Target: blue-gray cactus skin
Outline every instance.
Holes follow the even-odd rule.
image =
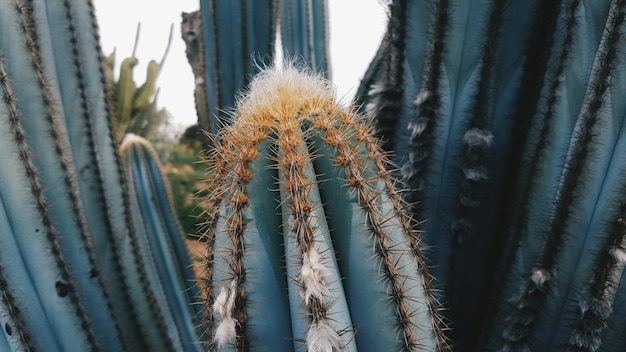
[[[396,0],[391,3],[387,34],[362,83],[360,101],[367,103],[385,147],[395,153],[415,216],[422,221],[425,242],[432,247],[428,256],[434,267],[435,285],[443,291],[453,329],[451,336],[460,350],[549,351],[564,349],[575,351],[619,351],[625,332],[623,296],[624,238],[625,171],[624,132],[625,113],[623,99],[617,98],[624,90],[624,1],[414,1]]]
[[[448,346],[443,335],[443,326],[422,254],[419,234],[414,230],[399,193],[385,166],[387,161],[366,120],[338,103],[326,81],[288,66],[284,70],[274,69],[264,71],[251,82],[250,88],[239,100],[233,125],[223,128],[208,159],[213,170],[211,202],[216,206],[205,237],[210,248],[204,296],[208,298],[207,326],[215,348],[225,351],[266,351],[307,349],[311,351],[383,351],[446,351]]]
[[[133,204],[112,133],[110,108],[104,81],[103,66],[93,3],[86,0],[18,1],[1,1],[0,24],[0,129],[2,135],[0,158],[5,165],[0,173],[0,228],[0,283],[3,336],[0,343],[3,351],[193,351],[198,348],[187,343],[196,329],[189,329],[189,324],[168,324],[178,319],[177,306],[165,304],[149,275],[163,265],[167,267],[158,274],[163,280],[174,279],[176,272],[188,267],[190,259],[171,253],[158,257],[142,248],[139,227],[149,221],[164,227],[162,218],[145,219],[143,214],[132,212]]]
[[[284,57],[294,58],[298,63],[330,78],[330,62],[328,52],[328,25],[327,0],[261,0],[257,1],[235,0],[201,0],[202,39],[204,52],[204,74],[207,110],[209,117],[209,125],[200,127],[215,135],[220,127],[231,123],[229,115],[222,112],[234,108],[236,95],[246,88],[251,77],[258,73],[260,68],[273,64],[277,30],[282,40]]]
[[[230,123],[228,115],[223,114],[222,110],[234,107],[236,94],[245,88],[251,76],[258,72],[259,66],[271,64],[274,54],[275,33],[277,22],[277,0],[250,1],[240,0],[233,1],[215,0],[201,0],[202,39],[204,52],[204,74],[207,110],[209,117],[209,126],[200,126],[205,130],[215,134],[222,125]]]

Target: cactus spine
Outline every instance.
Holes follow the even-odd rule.
[[[212,244],[213,259],[208,263],[206,290],[213,313],[208,324],[218,348],[231,347],[237,350],[288,347],[292,335],[295,349],[305,344],[310,351],[327,351],[331,349],[362,350],[442,350],[446,348],[440,320],[421,252],[418,233],[413,230],[412,220],[404,211],[404,205],[387,170],[387,161],[364,119],[337,103],[326,82],[317,77],[302,73],[289,65],[284,71],[266,70],[251,82],[250,89],[238,102],[233,125],[222,130],[218,136],[218,143],[208,161],[217,168],[213,181],[213,199],[220,199],[219,217],[206,232],[207,243]],[[276,321],[270,332],[262,322]]]

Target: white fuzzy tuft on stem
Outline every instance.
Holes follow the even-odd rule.
[[[301,295],[307,305],[309,304],[311,297],[321,298],[325,295],[329,295],[330,293],[323,281],[328,272],[327,268],[322,263],[322,256],[315,248],[311,248],[308,252],[303,253],[303,261],[300,273]]]
[[[215,340],[220,348],[224,346],[227,342],[233,339],[236,335],[236,329],[237,321],[229,316],[223,319],[220,323],[215,333]]]
[[[616,247],[610,250],[610,254],[614,257],[617,262],[624,264],[626,264],[626,252],[622,249],[618,247]]]
[[[532,274],[531,279],[537,286],[541,287],[546,281],[550,280],[551,276],[545,269],[537,268],[535,269],[534,269]]]
[[[237,284],[237,280],[234,278],[228,286],[222,286],[213,306],[213,310],[215,314],[220,316],[222,319],[217,328],[215,335],[215,339],[220,347],[221,347],[236,336],[236,329],[237,321],[232,317],[234,306],[235,296]]]
[[[329,352],[340,350],[340,335],[325,321],[320,321],[311,325],[305,337],[307,348],[309,352]]]

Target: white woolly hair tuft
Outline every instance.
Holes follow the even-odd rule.
[[[230,341],[235,338],[236,334],[236,329],[237,321],[229,316],[223,319],[216,330],[215,335],[215,340],[220,348],[222,347]]]
[[[531,279],[536,285],[541,286],[551,278],[551,275],[545,269],[539,268],[534,268],[532,274]]]
[[[280,68],[274,67],[262,68],[249,84],[249,88],[238,100],[237,109],[243,121],[256,121],[260,119],[279,119],[284,116],[290,118],[301,115],[311,115],[331,106],[336,107],[337,103],[335,96],[335,90],[327,80],[320,76],[299,68],[292,62],[287,62]]]
[[[616,247],[612,249],[611,249],[610,253],[615,259],[615,260],[619,262],[619,263],[626,264],[626,250],[625,252],[622,248]]]
[[[300,293],[306,304],[308,305],[311,297],[321,298],[325,295],[329,295],[330,291],[323,282],[324,277],[328,274],[328,270],[322,262],[322,257],[318,250],[312,247],[308,252],[303,253],[303,261],[300,273],[301,292]]]
[[[237,282],[236,283],[236,279],[233,279],[229,286],[222,286],[213,306],[213,311],[223,317],[232,315],[231,314],[234,306],[234,302]]]
[[[490,131],[476,128],[472,128],[467,130],[463,137],[463,142],[467,145],[471,147],[488,147],[492,144],[494,137]]]
[[[331,352],[334,350],[340,350],[340,335],[325,321],[320,321],[311,325],[305,337],[307,348],[309,352]]]
[[[236,326],[238,323],[232,316],[237,285],[237,281],[234,277],[228,286],[222,286],[214,304],[213,305],[213,311],[218,315],[222,317],[222,320],[220,321],[215,333],[215,340],[218,344],[218,346],[222,346],[232,339],[236,336]]]

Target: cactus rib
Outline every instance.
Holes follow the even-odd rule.
[[[609,86],[609,78],[617,57],[620,28],[624,21],[626,4],[622,1],[616,1],[611,11],[601,46],[596,58],[597,64],[594,69],[593,80],[590,84],[589,94],[586,98],[578,121],[579,129],[574,133],[557,191],[552,214],[544,234],[545,241],[542,246],[540,254],[529,278],[525,282],[514,302],[516,309],[511,313],[510,322],[504,331],[505,347],[511,349],[529,346],[530,334],[546,299],[547,294],[554,285],[555,268],[557,255],[563,244],[566,229],[576,191],[582,186],[584,167],[586,163],[586,157],[591,153],[592,143],[594,136],[594,128],[599,118],[598,112],[602,109],[605,94]]]

